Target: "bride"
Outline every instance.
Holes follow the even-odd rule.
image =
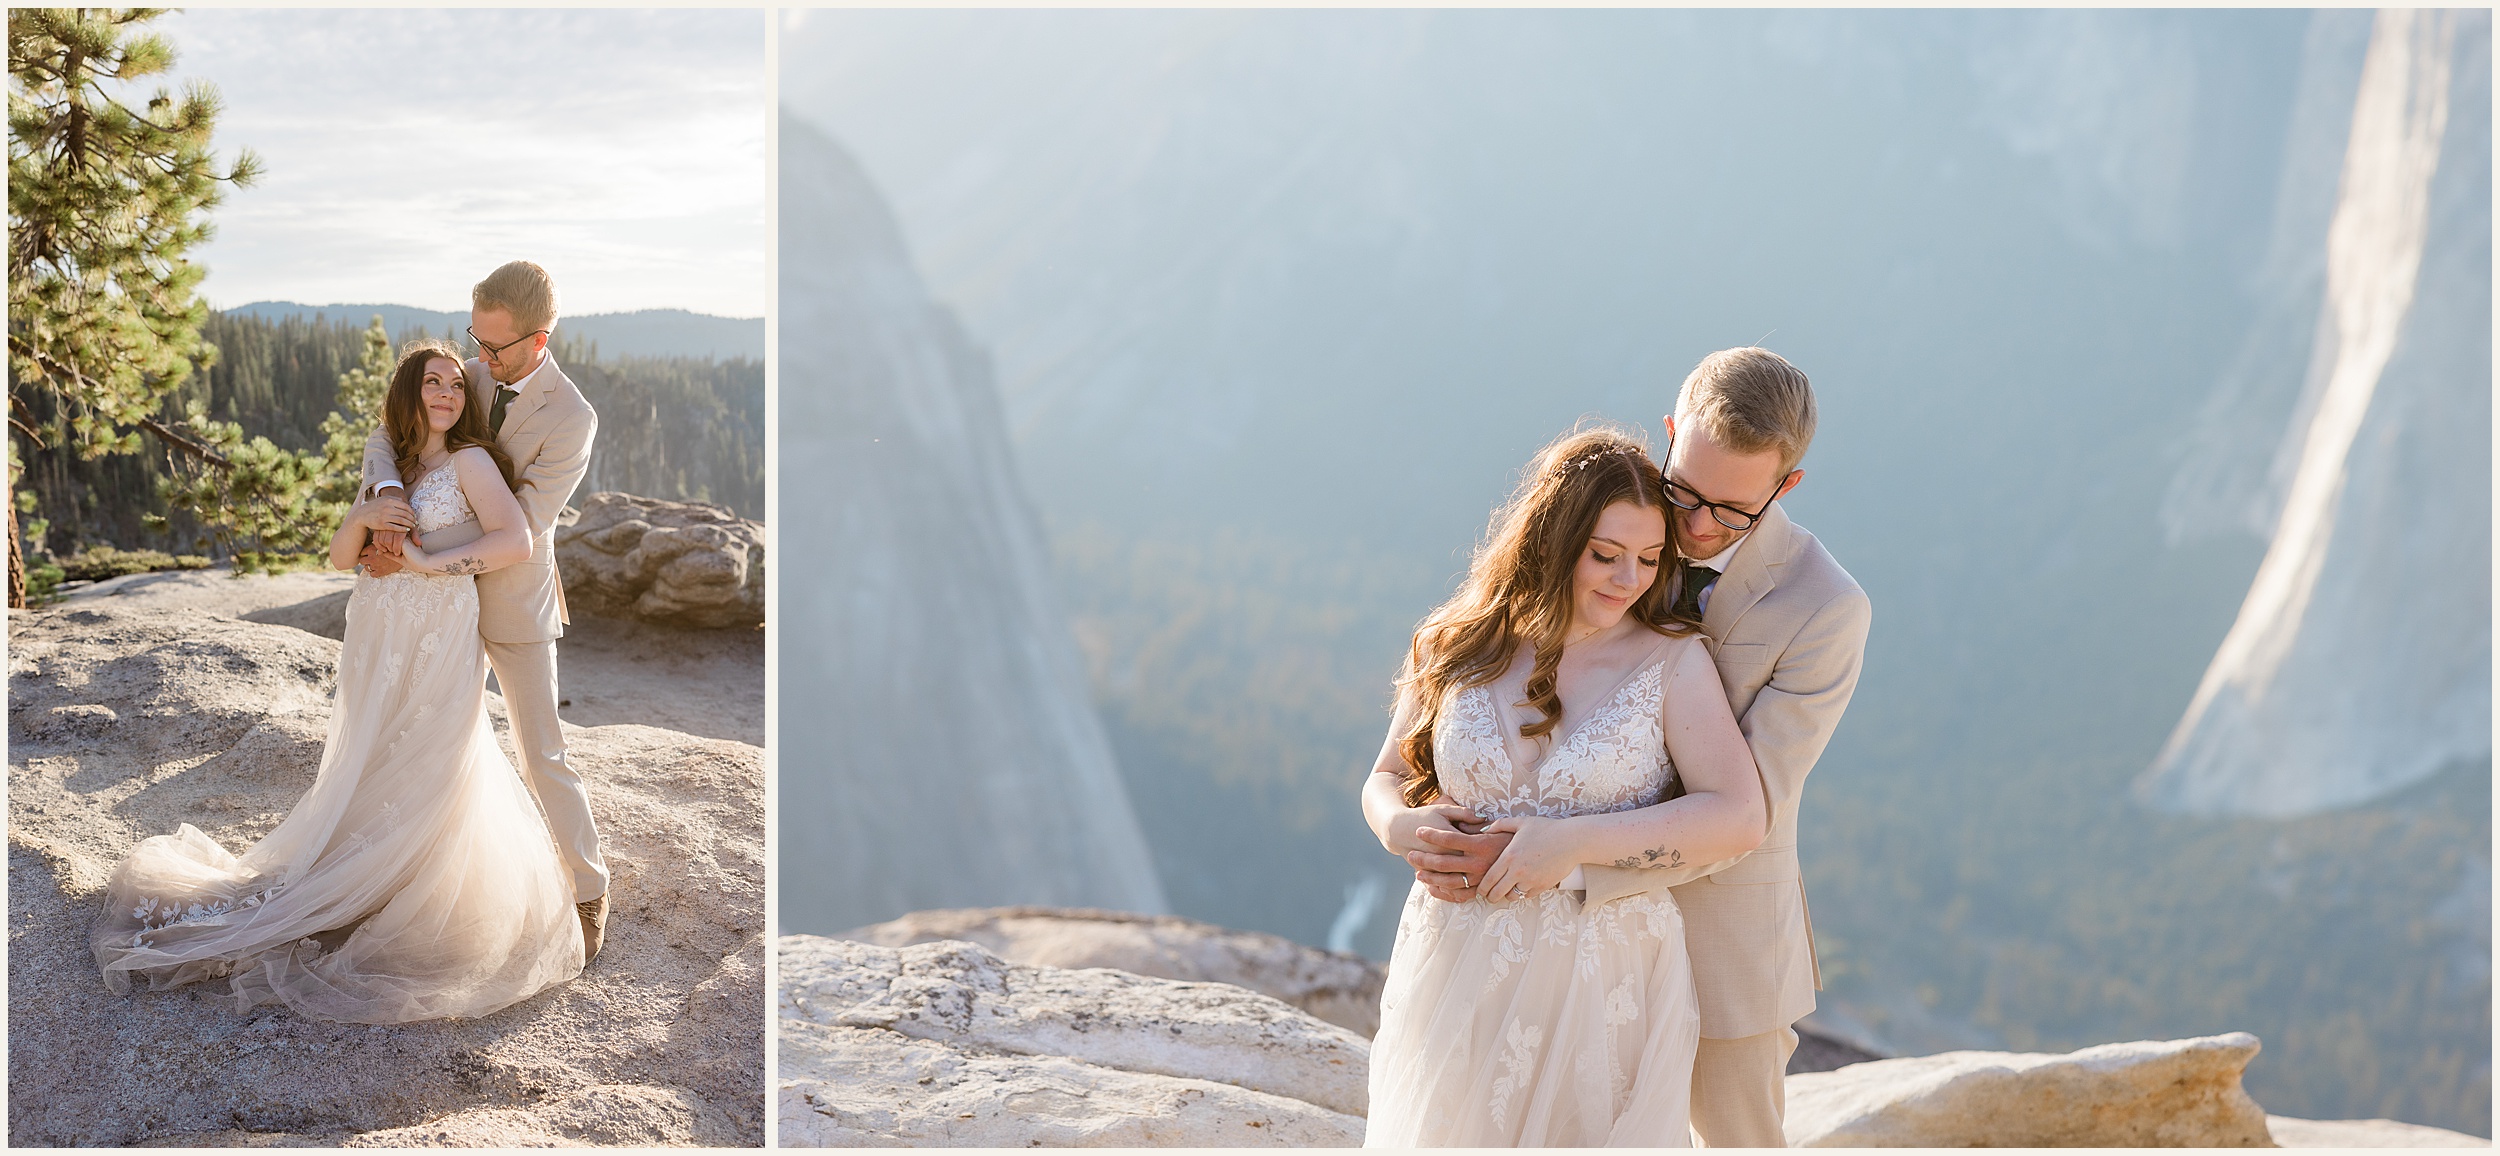
[[[1684,1146],[1699,1018],[1680,910],[1664,888],[1584,909],[1579,864],[1707,863],[1743,855],[1763,839],[1768,815],[1757,771],[1696,621],[1673,616],[1674,574],[1661,476],[1636,438],[1606,428],[1570,433],[1542,450],[1477,551],[1464,587],[1419,626],[1402,673],[1392,730],[1362,794],[1366,819],[1389,852],[1441,851],[1418,840],[1417,829],[1511,831],[1510,845],[1457,905],[1412,889],[1396,933],[1372,1055],[1367,1146]]]
[[[483,704],[486,671],[473,575],[522,561],[532,549],[506,460],[469,397],[455,349],[429,340],[403,351],[389,385],[383,418],[417,519],[401,571],[382,577],[359,573],[350,598],[334,709],[317,780],[281,824],[237,858],[186,822],[175,835],[147,838],[115,871],[89,939],[107,984],[119,994],[137,977],[156,989],[227,976],[239,1009],[278,1001],[313,1018],[374,1024],[487,1015],[579,973],[585,955],[570,882],[534,800],[496,742]],[[367,504],[351,509],[331,543],[330,562],[346,570],[386,516]]]

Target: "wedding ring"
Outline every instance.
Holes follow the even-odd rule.
[[[1462,886],[1461,890],[1472,889],[1474,886],[1467,875],[1468,874],[1461,872]]]
[[[1517,898],[1524,897],[1526,892],[1522,886],[1516,885],[1511,889],[1511,898]]]

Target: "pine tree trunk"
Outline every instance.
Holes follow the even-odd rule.
[[[7,529],[8,545],[8,607],[14,609],[27,607],[27,598],[24,563],[19,537],[14,497],[12,492],[5,495],[8,499]]]

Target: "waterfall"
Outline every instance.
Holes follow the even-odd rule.
[[[2177,727],[2135,790],[2140,801],[2175,811],[2289,816],[2356,804],[2489,751],[2489,441],[2460,453],[2424,452],[2465,423],[2489,431],[2489,134],[2487,86],[2480,109],[2460,99],[2482,151],[2448,158],[2457,186],[2481,189],[2480,200],[2438,197],[2450,117],[2458,18],[2455,13],[2389,10],[2378,13],[2363,60],[2333,215],[2325,233],[2325,284],[2304,397],[2292,435],[2297,448],[2268,549],[2239,610]],[[2426,252],[2470,254],[2479,228],[2481,325],[2472,320],[2473,264],[2425,273]],[[2417,316],[2423,281],[2437,276],[2438,317]]]
[[[1354,949],[1354,939],[1368,923],[1384,888],[1378,875],[1366,874],[1346,886],[1343,905],[1331,925],[1325,945],[1331,951],[1352,953]]]

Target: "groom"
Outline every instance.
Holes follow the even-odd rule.
[[[484,407],[499,445],[511,458],[534,548],[528,561],[478,575],[479,625],[488,659],[504,696],[525,779],[539,802],[572,879],[588,964],[603,944],[609,877],[584,786],[569,757],[558,716],[556,644],[568,619],[552,550],[555,520],[586,473],[598,418],[546,349],[558,310],[548,273],[532,262],[514,261],[499,267],[473,288],[469,335],[481,354],[465,364],[472,405]],[[414,525],[388,436],[378,428],[368,440],[363,466],[365,498],[387,502],[391,524],[403,530]],[[360,560],[370,574],[387,574],[399,568],[400,533],[377,533]]]
[[[1858,680],[1871,613],[1867,596],[1813,536],[1789,520],[1776,499],[1797,487],[1816,422],[1815,399],[1805,374],[1767,349],[1737,348],[1711,354],[1687,377],[1667,428],[1671,444],[1665,468],[1675,543],[1696,581],[1679,593],[1679,605],[1699,612],[1730,702],[1760,770],[1769,808],[1768,834],[1753,852],[1705,876],[1669,847],[1649,866],[1627,861],[1584,867],[1588,908],[1624,896],[1669,887],[1683,913],[1702,1022],[1691,1097],[1691,1125],[1711,1147],[1784,1147],[1784,1071],[1798,1041],[1792,1025],[1813,1009],[1820,982],[1797,855],[1798,809],[1803,783],[1837,726]],[[1510,836],[1449,834],[1425,827],[1418,837],[1449,848],[1446,853],[1411,852],[1408,859],[1434,896],[1457,903],[1476,897],[1464,884],[1483,879]]]

